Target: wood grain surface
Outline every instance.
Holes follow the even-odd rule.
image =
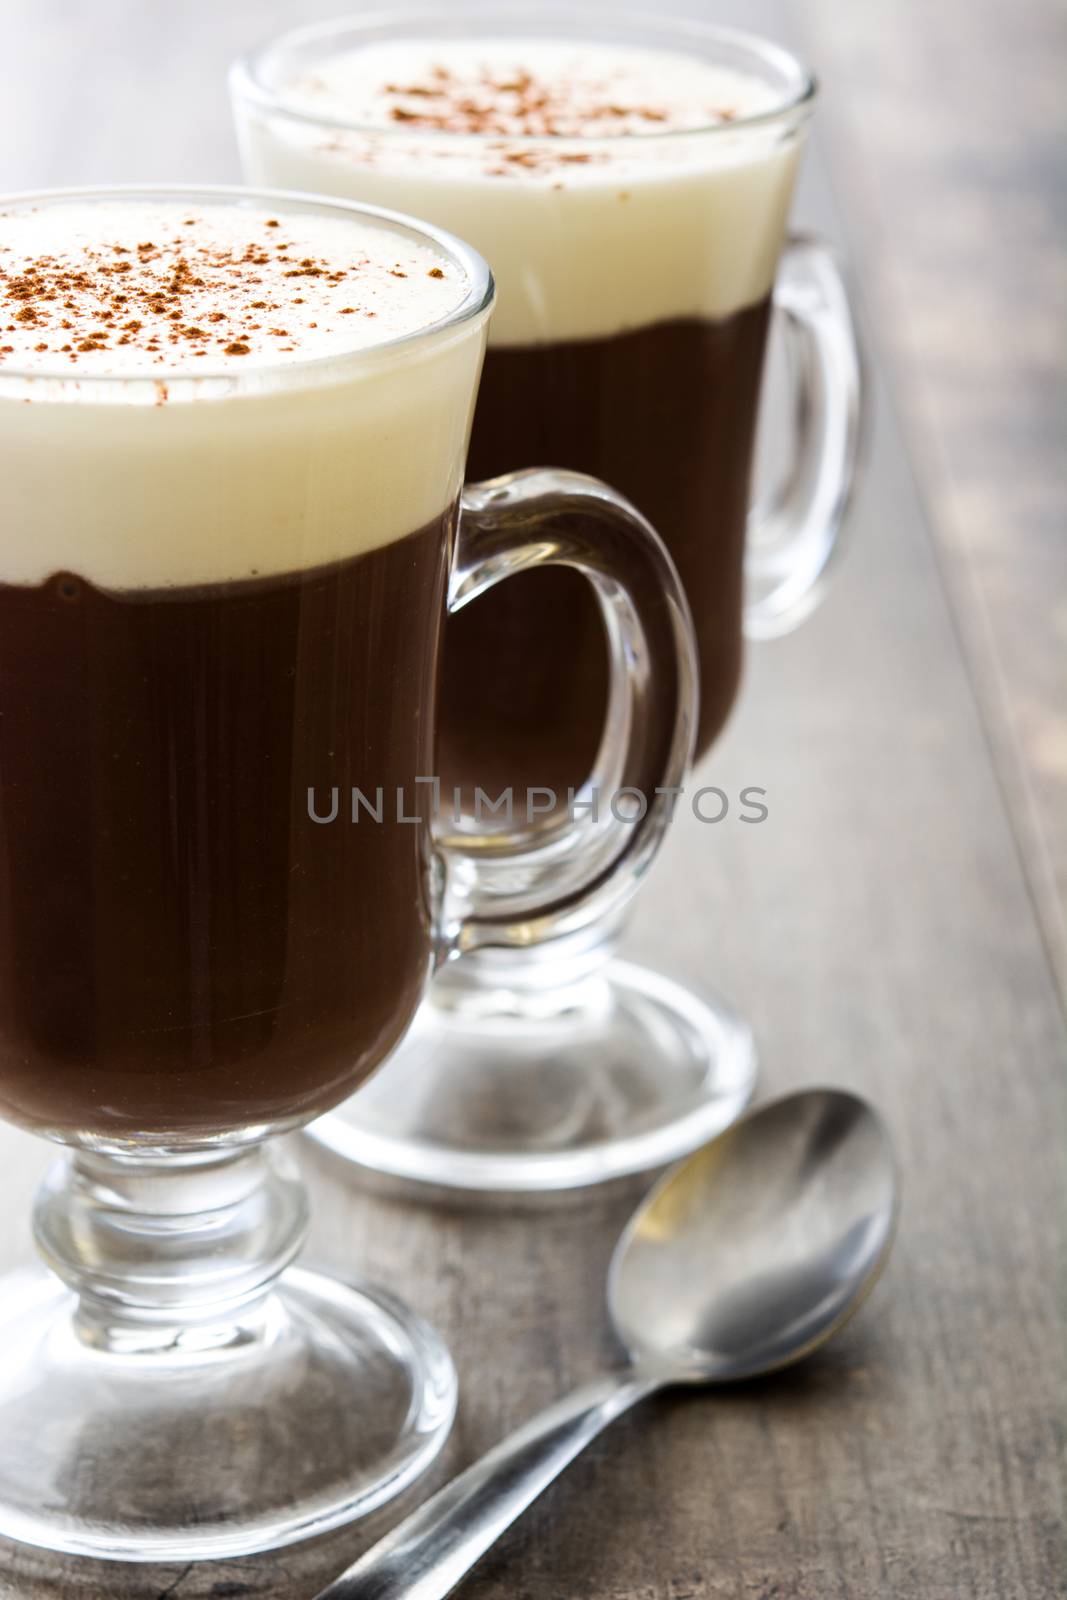
[[[1003,7],[994,0],[944,0],[935,7],[884,0],[849,8],[823,0],[800,0],[810,48],[829,86],[823,113],[853,255],[862,262],[864,289],[878,329],[878,349],[892,372],[904,434],[932,519],[968,660],[1022,846],[1028,878],[1063,993],[1067,991],[1067,449],[1067,184],[1063,173],[1067,104],[1051,64],[1067,60],[1067,8],[1039,0]]]
[[[702,825],[682,815],[634,916],[629,951],[694,982],[722,988],[754,1020],[763,1058],[762,1094],[820,1080],[861,1089],[883,1109],[899,1148],[906,1192],[899,1243],[884,1282],[839,1342],[801,1371],[724,1395],[662,1399],[615,1426],[502,1544],[462,1590],[472,1600],[1036,1600],[1063,1593],[1063,1369],[1056,1256],[1062,1238],[1065,1032],[1050,955],[1065,849],[1059,754],[1067,737],[1062,692],[1063,549],[1048,398],[1055,389],[1044,232],[1057,174],[1027,143],[1027,128],[1046,129],[1056,10],[1035,0],[1020,8],[921,6],[914,0],[851,8],[798,0],[789,12],[769,1],[715,11],[808,48],[831,88],[799,208],[802,220],[845,239],[867,300],[873,348],[889,353],[895,403],[879,389],[876,439],[846,561],[820,613],[795,636],[752,652],[743,699],[705,774],[726,790],[764,786],[771,815],[760,827]],[[452,1344],[462,1381],[460,1417],[434,1483],[613,1356],[599,1284],[630,1200],[615,1198],[534,1214],[441,1211],[368,1197],[340,1167],[301,1146],[315,1208],[314,1257],[385,1282],[436,1321]],[[268,0],[163,7],[130,0],[6,0],[0,44],[0,188],[67,182],[237,177],[221,74],[236,49],[318,8]],[[305,1600],[397,1516],[399,1507],[306,1548],[251,1560],[151,1569],[62,1560],[0,1543],[0,1600],[193,1600],[250,1595]],[[954,48],[953,17],[982,96],[999,82],[995,54],[1018,25],[1035,86],[1028,108],[1012,107],[1012,150],[999,167],[953,98],[938,120],[927,100]],[[48,1152],[23,1134],[0,1128],[0,1262],[29,1261],[28,1207]],[[881,97],[890,76],[906,109],[921,101],[927,133],[905,136]],[[1005,206],[1034,224],[1017,230],[1027,262],[994,245]],[[919,445],[924,505],[903,448],[902,431]],[[1018,291],[1027,311],[1024,330],[997,319]],[[932,196],[959,209],[957,234]]]

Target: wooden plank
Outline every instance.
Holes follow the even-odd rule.
[[[704,781],[768,789],[769,819],[757,828],[681,820],[643,897],[631,932],[631,953],[727,992],[754,1018],[764,1057],[764,1093],[818,1080],[856,1086],[883,1106],[900,1148],[907,1193],[900,1241],[885,1283],[841,1341],[804,1371],[719,1397],[672,1397],[617,1425],[504,1543],[465,1589],[471,1600],[704,1600],[725,1596],[748,1600],[1035,1600],[1060,1593],[1063,1506],[1055,1400],[1061,1353],[1054,1296],[1065,1049],[1056,996],[979,703],[894,420],[882,399],[877,440],[849,557],[822,612],[797,636],[753,653],[742,703]],[[454,1346],[463,1386],[460,1420],[435,1481],[613,1355],[597,1287],[628,1204],[617,1199],[539,1216],[441,1213],[364,1196],[334,1163],[304,1152],[317,1215],[311,1251],[325,1262],[387,1282],[437,1321]],[[298,14],[281,0],[245,0],[191,21],[189,11],[98,0],[90,36],[74,0],[8,4],[0,66],[18,98],[0,103],[17,136],[0,138],[0,183],[19,187],[48,182],[236,175],[219,73],[235,48]],[[0,1600],[148,1600],[253,1595],[304,1600],[391,1521],[398,1508],[305,1549],[247,1561],[152,1569],[70,1562],[0,1545]],[[26,1219],[44,1148],[1,1128],[0,1258],[30,1259]],[[817,152],[802,214],[816,226],[835,226]],[[784,34],[788,24],[770,4],[743,10],[749,22]]]
[[[933,8],[916,0],[881,0],[856,8],[814,0],[796,9],[828,85],[824,124],[832,134],[832,163],[847,205],[850,241],[898,398],[908,447],[917,468],[1035,899],[1063,993],[1067,990],[1067,398],[1063,343],[1067,317],[1067,215],[1062,204],[1061,156],[1067,136],[1067,109],[1053,64],[1067,52],[1067,12],[1045,0],[1024,0],[1008,9],[989,0],[950,0]]]

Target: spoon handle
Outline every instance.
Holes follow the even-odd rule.
[[[491,1546],[597,1435],[621,1414],[660,1386],[657,1382],[625,1371],[594,1380],[531,1419],[445,1486],[369,1550],[319,1596],[317,1600],[444,1600]]]

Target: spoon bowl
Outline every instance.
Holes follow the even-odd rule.
[[[840,1090],[812,1090],[787,1097],[748,1115],[661,1179],[638,1209],[616,1246],[609,1274],[608,1303],[615,1328],[638,1370],[665,1382],[731,1381],[766,1373],[803,1357],[836,1331],[868,1295],[888,1255],[897,1217],[897,1178],[891,1147],[881,1119],[866,1102]]]

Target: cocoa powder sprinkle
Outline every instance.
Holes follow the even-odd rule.
[[[521,66],[472,64],[459,71],[438,61],[406,82],[389,81],[377,89],[385,121],[413,130],[510,137],[578,138],[622,133],[635,135],[668,127],[712,125],[736,115],[732,108],[712,105],[687,108],[684,115],[669,104],[646,99],[617,99],[619,85],[609,73],[601,79],[578,77],[568,72],[542,74]],[[305,78],[300,85],[313,94],[328,87]]]
[[[53,223],[47,206],[38,227],[35,210],[0,212],[0,327],[12,335],[0,349],[0,365],[22,366],[19,357],[83,360],[86,370],[113,370],[99,359],[114,350],[113,371],[132,374],[169,361],[178,366],[210,348],[215,357],[276,359],[280,349],[293,355],[312,342],[316,351],[329,347],[329,335],[352,315],[376,316],[379,308],[403,307],[389,283],[410,277],[420,265],[434,278],[461,282],[438,266],[426,268],[423,246],[390,261],[357,231],[349,249],[347,226],[298,240],[291,255],[263,250],[247,233],[257,226],[255,214],[239,213],[221,207],[217,222],[209,209],[201,216],[152,217],[154,237],[137,240],[108,217],[98,232],[83,211],[70,231]],[[280,228],[278,217],[258,218],[258,227]],[[347,284],[348,304],[337,306],[341,284]],[[440,314],[426,303],[427,322]],[[38,358],[27,366],[47,370]]]
[[[518,60],[497,40],[441,43],[439,57],[411,56],[407,67],[394,60],[385,79],[376,76],[369,52],[364,69],[353,54],[294,77],[287,86],[295,109],[337,114],[357,125],[360,132],[338,132],[316,148],[370,168],[398,159],[414,162],[436,159],[470,162],[473,147],[461,140],[419,139],[420,134],[473,136],[486,142],[476,160],[482,174],[496,178],[549,178],[549,188],[560,188],[558,167],[575,158],[565,146],[585,142],[593,147],[576,159],[600,165],[616,159],[620,139],[632,141],[648,135],[693,132],[732,122],[738,118],[737,81],[743,74],[711,69],[682,74],[680,83],[671,73],[671,56],[607,50],[603,53],[534,48],[524,57],[522,45],[515,45]],[[768,101],[757,84],[752,110],[766,110]],[[388,140],[374,137],[376,128],[389,131]]]

